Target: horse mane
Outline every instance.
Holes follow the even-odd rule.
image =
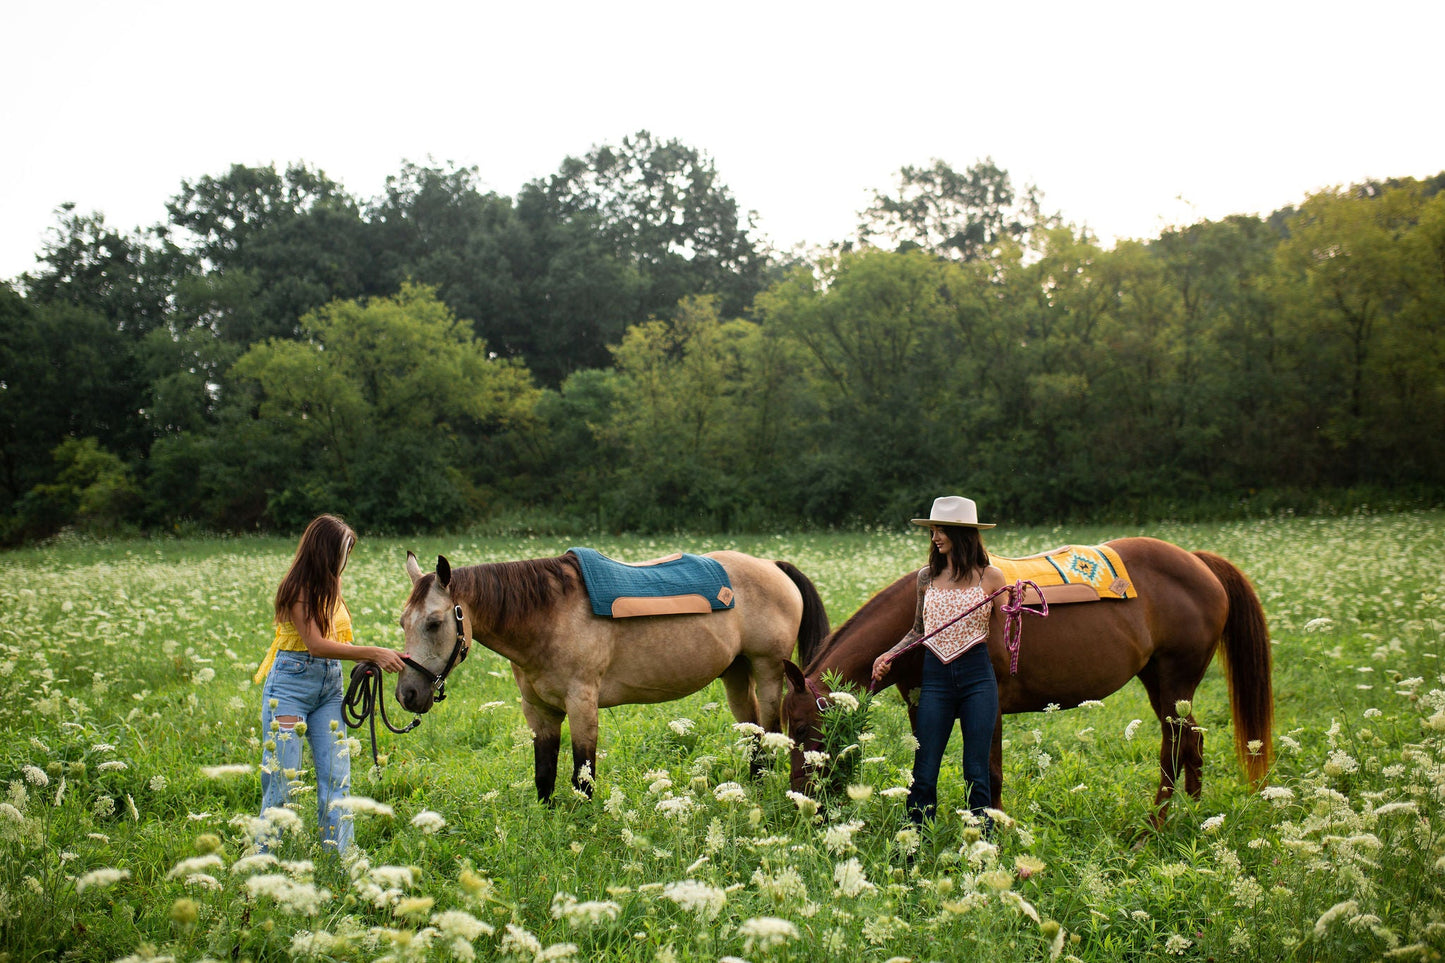
[[[503,634],[515,631],[539,611],[548,610],[569,593],[581,571],[575,556],[565,554],[555,557],[466,566],[453,569],[448,587],[454,600],[465,601],[470,606],[474,633]],[[426,573],[415,585],[406,605],[410,606],[425,597],[435,579],[435,573]]]

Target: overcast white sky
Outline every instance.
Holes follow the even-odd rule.
[[[1445,169],[1445,131],[1440,105],[1445,6],[1440,0],[1168,2],[961,0],[688,3],[684,0],[321,2],[10,0],[0,18],[0,279],[30,270],[61,202],[72,201],[122,231],[159,222],[182,181],[245,165],[303,161],[325,171],[361,200],[376,196],[405,160],[476,165],[486,186],[509,196],[572,156],[644,128],[709,153],[724,183],[779,247],[845,239],[874,189],[888,189],[898,168],[939,158],[962,170],[984,156],[1043,192],[1045,207],[1111,241],[1234,213],[1267,213],[1321,189],[1371,178],[1431,175]]]

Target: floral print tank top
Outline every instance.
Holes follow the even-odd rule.
[[[979,606],[975,611],[948,626],[924,643],[943,663],[948,663],[987,638],[992,605],[978,605],[986,597],[981,585],[965,588],[945,588],[929,585],[925,591],[924,604],[924,633],[931,633],[975,606]]]

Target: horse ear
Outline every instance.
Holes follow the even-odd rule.
[[[451,575],[451,571],[449,563],[445,556],[439,555],[438,557],[436,571],[438,582],[444,587],[448,587]]]
[[[412,583],[415,584],[422,576],[418,561],[413,552],[407,551],[406,571],[409,576]]]
[[[800,668],[795,664],[789,660],[784,660],[783,664],[785,676],[790,689],[794,691],[803,691],[806,687],[806,680]]]

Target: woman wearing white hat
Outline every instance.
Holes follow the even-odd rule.
[[[999,706],[997,685],[986,642],[994,603],[979,604],[1006,583],[1002,571],[991,565],[978,531],[995,525],[979,523],[975,502],[957,495],[936,498],[929,517],[912,519],[913,524],[930,528],[931,542],[928,565],[918,571],[916,617],[911,631],[873,663],[872,677],[876,682],[886,675],[894,658],[920,639],[945,626],[925,642],[924,665],[916,718],[917,747],[907,808],[910,818],[918,824],[936,817],[938,775],[955,719],[959,722],[964,741],[963,760],[970,810],[989,828],[991,824],[983,810],[991,803],[990,752]],[[977,606],[961,620],[958,616]]]

